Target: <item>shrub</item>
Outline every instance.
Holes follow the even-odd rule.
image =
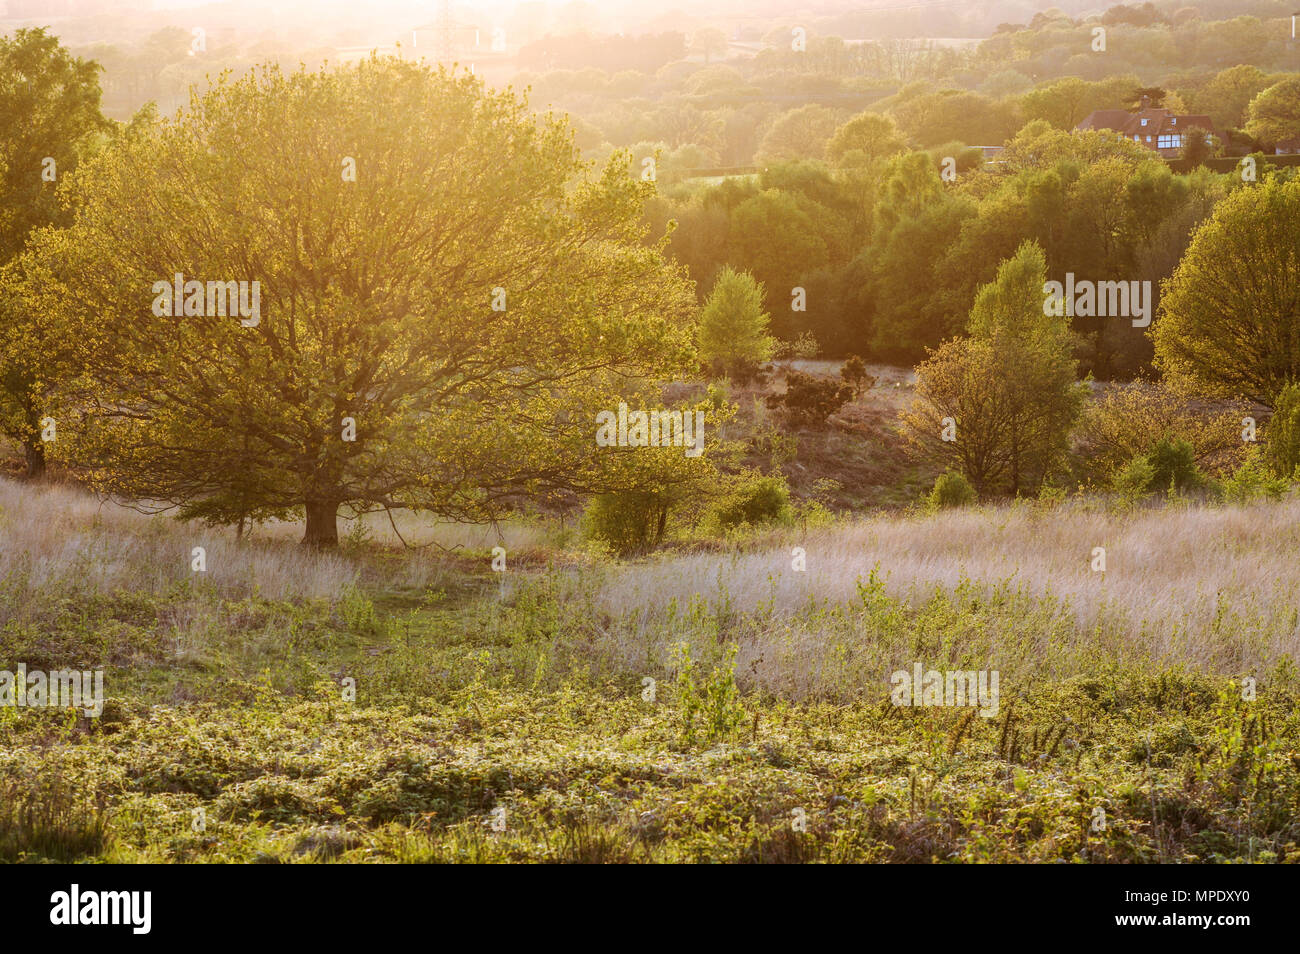
[[[627,555],[649,551],[662,541],[671,504],[667,495],[654,491],[623,491],[597,495],[592,498],[583,517],[583,531],[585,537],[603,542],[619,555]]]
[[[1162,437],[1146,456],[1152,468],[1152,482],[1148,489],[1153,491],[1173,489],[1181,493],[1203,486],[1206,480],[1197,467],[1193,447],[1186,441],[1178,438]]]
[[[1221,485],[1223,500],[1228,503],[1243,503],[1262,498],[1280,500],[1286,493],[1290,486],[1288,480],[1274,475],[1264,453],[1257,448],[1252,448],[1251,452],[1234,473],[1224,480]]]
[[[855,396],[859,396],[866,390],[875,384],[875,378],[868,373],[864,362],[858,355],[851,355],[841,368],[840,374],[843,379],[853,390]]]
[[[357,635],[377,635],[382,631],[383,625],[369,596],[361,588],[351,584],[342,593],[337,606],[339,617],[350,632]]]
[[[1111,485],[1123,500],[1131,502],[1149,494],[1154,481],[1155,469],[1145,455],[1134,456],[1134,458],[1114,475]]]
[[[691,656],[689,645],[684,643],[675,648],[674,654],[677,671],[676,685],[678,705],[680,709],[682,741],[689,746],[701,741],[708,743],[732,738],[747,717],[735,679],[736,644],[728,644],[720,661],[706,674],[700,671]]]
[[[1228,402],[1210,405],[1205,402],[1190,401],[1163,385],[1136,383],[1124,386],[1111,386],[1095,400],[1087,404],[1075,435],[1080,457],[1080,478],[1110,484],[1135,456],[1145,455],[1163,436],[1177,435],[1193,445],[1197,467],[1216,476],[1229,473],[1240,463],[1245,451],[1241,433],[1241,419],[1251,412],[1248,402]]]
[[[965,476],[957,472],[949,471],[940,475],[926,498],[927,509],[931,511],[967,506],[975,502],[978,496],[973,486]]]
[[[1036,503],[1039,510],[1052,510],[1064,504],[1068,497],[1066,488],[1046,483],[1040,488]]]
[[[1134,500],[1152,493],[1163,491],[1182,493],[1202,487],[1206,484],[1206,479],[1197,466],[1193,448],[1187,441],[1166,436],[1160,439],[1147,453],[1134,456],[1124,467],[1112,476],[1112,486],[1125,499]]]
[[[765,400],[768,407],[781,413],[789,426],[823,428],[828,418],[850,400],[854,394],[852,387],[839,381],[814,376],[791,369],[786,374],[786,390],[784,394],[768,396]]]
[[[1266,430],[1266,459],[1273,474],[1278,477],[1289,478],[1300,464],[1300,385],[1291,384],[1283,388],[1277,399],[1274,412]]]
[[[714,508],[711,516],[720,528],[727,529],[746,524],[755,526],[766,523],[787,522],[791,516],[789,490],[784,478],[777,476],[753,476],[741,480],[727,498]]]

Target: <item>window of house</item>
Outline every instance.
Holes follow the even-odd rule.
[[[1145,127],[1148,123],[1148,119],[1142,117],[1141,122],[1141,126]]]
[[[1182,136],[1170,134],[1168,135],[1160,135],[1157,140],[1157,148],[1164,149],[1181,148],[1182,144]]]

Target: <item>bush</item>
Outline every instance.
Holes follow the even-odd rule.
[[[1145,455],[1138,455],[1114,475],[1111,485],[1123,500],[1131,502],[1149,494],[1154,481],[1155,469]]]
[[[765,400],[768,407],[781,413],[789,426],[823,428],[828,418],[854,397],[854,391],[850,385],[830,379],[813,376],[791,369],[786,374],[786,393],[779,395],[769,395]]]
[[[711,516],[720,529],[729,529],[745,524],[755,526],[766,523],[787,522],[791,517],[789,490],[783,477],[753,476],[739,482],[730,495],[713,510]]]
[[[944,509],[967,506],[975,502],[978,496],[973,486],[965,476],[956,472],[950,471],[942,474],[937,478],[931,491],[926,498],[926,508],[932,512]]]
[[[1197,468],[1216,476],[1230,474],[1243,458],[1246,447],[1242,440],[1240,420],[1251,412],[1251,405],[1242,401],[1214,403],[1192,401],[1162,385],[1137,383],[1124,386],[1112,386],[1086,406],[1075,436],[1080,453],[1080,479],[1100,483],[1111,483],[1135,456],[1145,456],[1162,437],[1176,434],[1194,447]]]
[[[865,364],[860,356],[851,355],[841,368],[840,374],[845,383],[852,388],[855,396],[859,396],[867,389],[875,385],[875,378],[867,372]]]
[[[1166,436],[1160,439],[1147,453],[1135,456],[1112,477],[1112,486],[1125,499],[1134,500],[1152,493],[1163,491],[1182,493],[1206,486],[1206,479],[1197,466],[1193,446],[1185,440]]]
[[[1253,448],[1247,457],[1234,473],[1222,482],[1221,489],[1223,500],[1227,503],[1243,503],[1262,498],[1280,500],[1286,493],[1290,485],[1287,479],[1274,476],[1265,455],[1257,448]]]
[[[590,501],[582,521],[584,537],[605,543],[619,556],[646,552],[658,545],[663,537],[671,504],[666,495],[653,491],[625,491],[596,495]]]
[[[1282,389],[1277,399],[1274,412],[1266,431],[1266,458],[1274,477],[1289,478],[1300,464],[1300,385],[1292,384]]]
[[[1152,468],[1152,482],[1148,489],[1154,491],[1173,489],[1181,493],[1204,486],[1205,479],[1197,467],[1194,452],[1191,444],[1182,439],[1163,437],[1146,456]]]

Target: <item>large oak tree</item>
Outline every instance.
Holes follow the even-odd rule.
[[[513,93],[488,91],[476,79],[393,59],[374,58],[344,70],[285,74],[267,67],[235,80],[223,76],[174,120],[121,142],[81,170],[67,195],[77,214],[69,229],[42,234],[40,251],[54,272],[43,305],[85,348],[87,418],[73,429],[70,454],[102,491],[178,505],[182,514],[224,523],[306,513],[306,543],[336,543],[338,508],[419,508],[455,518],[490,518],[522,496],[606,488],[619,482],[618,455],[596,447],[594,416],[644,384],[691,366],[694,305],[691,286],[658,246],[643,243],[639,212],[654,186],[630,175],[625,155],[598,172],[581,161],[565,122],[533,115]],[[210,314],[156,315],[154,284],[181,274],[186,282],[260,282],[260,321]]]

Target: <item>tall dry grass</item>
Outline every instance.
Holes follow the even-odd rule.
[[[28,589],[56,589],[70,594],[107,593],[121,590],[159,593],[198,576],[191,568],[193,547],[204,547],[206,560],[202,581],[223,595],[237,598],[257,593],[274,599],[334,597],[357,579],[358,565],[343,555],[311,552],[295,546],[273,542],[238,543],[233,532],[137,512],[68,487],[53,485],[28,485],[0,479],[0,580],[18,580]]]
[[[560,571],[551,578],[570,617],[563,629],[583,633],[616,670],[634,670],[649,655],[664,655],[687,628],[679,611],[702,603],[752,618],[737,662],[762,682],[801,694],[814,691],[829,667],[850,661],[859,674],[909,658],[923,632],[896,643],[888,612],[859,623],[835,608],[863,606],[859,583],[877,572],[883,593],[905,605],[921,607],[937,592],[986,592],[1002,606],[953,623],[954,643],[944,643],[953,658],[978,656],[1007,667],[1025,655],[1056,653],[1058,671],[1083,671],[1099,659],[1185,664],[1213,672],[1256,672],[1300,651],[1300,501],[1222,508],[1175,504],[1114,513],[1097,504],[1070,503],[1048,511],[1029,505],[950,511],[930,516],[872,516],[804,533],[792,530],[768,533],[727,552],[675,552],[642,562]],[[230,598],[337,599],[354,585],[422,588],[446,583],[448,567],[437,549],[371,559],[364,552],[318,553],[299,548],[294,528],[276,526],[241,544],[232,533],[137,513],[65,487],[35,487],[0,480],[0,605],[15,606],[14,587],[66,596],[123,591],[163,593],[197,579],[190,566],[192,547],[206,548],[207,569],[199,582]],[[423,532],[483,547],[501,540],[493,530],[428,525]],[[507,549],[537,545],[543,530],[530,525],[504,528]],[[509,605],[537,573],[509,573],[500,596]],[[1094,547],[1106,548],[1106,573],[1091,569]],[[806,570],[792,569],[793,548],[803,548]]]
[[[615,615],[689,603],[695,597],[745,610],[761,606],[777,619],[797,617],[812,604],[843,605],[857,600],[857,584],[877,569],[887,595],[916,604],[939,588],[951,592],[965,581],[1049,599],[1071,618],[1079,641],[1102,628],[1140,633],[1151,655],[1216,669],[1272,663],[1284,656],[1300,657],[1300,501],[1225,508],[1180,505],[1111,513],[1099,505],[1067,504],[1049,511],[1026,505],[942,512],[931,516],[867,518],[810,532],[768,535],[739,553],[694,553],[626,566],[608,575],[595,597],[598,608]],[[1092,570],[1093,548],[1105,547],[1106,573]],[[806,552],[806,571],[791,568],[795,546]]]
[[[381,588],[418,590],[444,583],[449,569],[445,555],[458,549],[482,550],[501,544],[514,554],[541,546],[550,530],[539,523],[515,522],[494,527],[453,524],[416,514],[396,514],[397,531],[383,514],[340,518],[340,534],[346,538],[358,524],[365,529],[355,538],[364,545],[331,553],[301,548],[302,523],[276,522],[257,526],[240,542],[233,530],[209,527],[123,506],[66,485],[21,483],[0,478],[0,578],[9,587],[55,592],[72,597],[121,591],[161,593],[187,582],[197,582],[226,598],[239,599],[255,595],[273,599],[336,599],[356,583]],[[195,546],[204,548],[206,570],[200,575],[190,567]],[[396,558],[376,559],[372,545],[399,550]],[[402,551],[403,542],[416,549]]]

